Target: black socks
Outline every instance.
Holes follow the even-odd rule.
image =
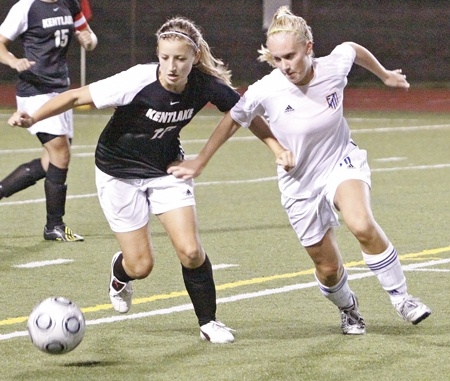
[[[62,169],[57,167],[50,163],[47,172],[44,184],[46,199],[47,221],[46,225],[48,230],[52,230],[55,226],[63,224],[63,217],[65,213],[65,208],[67,189],[66,181],[68,169]]]
[[[46,173],[42,167],[40,159],[36,159],[23,164],[18,167],[0,182],[0,199],[4,197],[8,197],[35,184],[39,180],[45,177]]]
[[[201,326],[208,323],[212,320],[216,320],[216,291],[213,276],[212,266],[209,260],[208,256],[206,256],[205,262],[199,267],[195,269],[189,269],[182,266],[182,272],[185,285],[187,291],[193,304],[195,312],[198,318],[199,324]]]
[[[114,277],[121,282],[126,283],[130,281],[134,280],[134,278],[132,278],[128,275],[123,267],[123,266],[122,262],[123,258],[122,252],[117,258],[113,266],[113,271]]]

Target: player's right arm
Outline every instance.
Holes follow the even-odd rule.
[[[30,61],[26,58],[17,58],[8,50],[7,45],[11,42],[6,37],[0,34],[0,62],[10,67],[18,72],[21,72],[29,69],[29,68],[36,63],[34,61]]]
[[[12,126],[17,126],[25,128],[31,127],[34,123],[59,114],[78,106],[87,105],[93,105],[92,97],[88,85],[75,89],[69,90],[58,95],[48,101],[31,115],[19,110],[14,113],[8,120],[8,124]]]
[[[274,153],[275,159],[276,164],[282,167],[286,171],[291,170],[295,165],[295,159],[294,154],[290,151],[284,148],[278,141],[271,131],[265,119],[261,117],[257,117],[252,120],[251,124],[248,129],[260,140],[267,145],[269,149]]]

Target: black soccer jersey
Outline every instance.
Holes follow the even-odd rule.
[[[54,92],[63,92],[69,88],[69,73],[66,58],[67,53],[76,25],[80,27],[86,26],[78,0],[60,0],[50,3],[39,0],[20,0],[12,7],[5,20],[0,27],[0,33],[11,41],[20,36],[23,45],[24,55],[28,60],[36,62],[29,70],[19,73],[19,81],[17,87],[17,95],[24,97]]]
[[[154,64],[138,65],[116,75],[89,85],[94,104],[99,108],[114,106],[116,110],[100,136],[95,155],[96,166],[105,173],[118,178],[151,178],[165,176],[168,165],[175,160],[183,158],[184,154],[180,142],[180,132],[209,101],[223,112],[229,111],[240,98],[239,94],[218,78],[203,73],[194,67],[190,74],[186,87],[181,94],[173,93],[165,89],[158,80],[158,64]]]

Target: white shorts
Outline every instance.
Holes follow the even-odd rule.
[[[124,179],[113,177],[103,172],[96,167],[96,182],[99,201],[105,216],[111,228],[115,232],[127,232],[136,230],[148,224],[150,213],[157,215],[174,209],[189,206],[195,206],[194,187],[194,181],[178,179],[171,175],[156,178],[146,179]]]
[[[371,186],[371,174],[367,159],[367,152],[356,147],[341,161],[337,164],[330,174],[326,186],[321,190],[319,194],[307,199],[296,199],[287,197],[282,195],[281,200],[282,204],[288,215],[289,220],[301,243],[305,247],[313,245],[320,241],[331,227],[339,226],[338,216],[333,202],[337,187],[343,182],[347,180],[354,179],[361,180]]]
[[[59,136],[64,134],[70,138],[73,138],[73,114],[72,109],[65,112],[38,122],[28,129],[29,132],[34,135],[38,133],[45,133]],[[57,93],[50,93],[27,97],[16,97],[17,106],[18,110],[27,112],[30,116],[45,103],[52,98],[59,94]]]

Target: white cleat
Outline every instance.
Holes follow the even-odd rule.
[[[400,303],[395,306],[397,313],[406,321],[410,322],[414,325],[418,324],[423,320],[427,318],[431,313],[431,309],[417,299],[411,296],[408,296]]]
[[[350,307],[344,308],[339,308],[341,315],[341,327],[343,334],[350,335],[362,335],[366,333],[365,322],[362,316],[359,311],[358,306],[358,301],[356,295],[352,294],[353,303]]]
[[[230,343],[234,341],[234,337],[232,333],[236,331],[226,326],[223,323],[217,320],[213,320],[208,323],[201,326],[200,329],[200,338],[203,340],[207,340],[213,343],[222,344],[226,343]]]

